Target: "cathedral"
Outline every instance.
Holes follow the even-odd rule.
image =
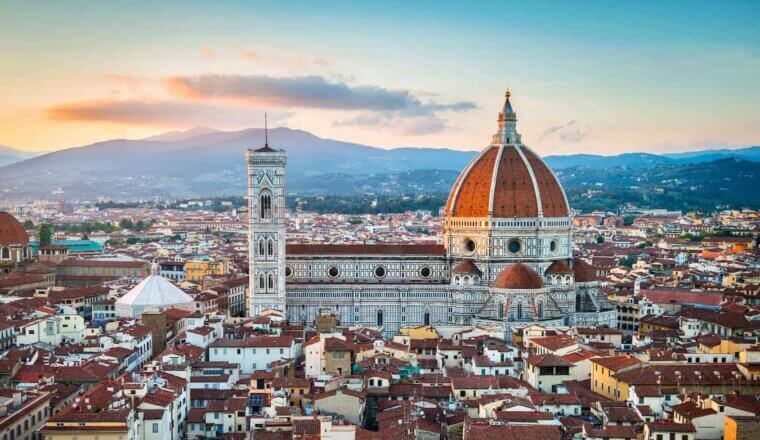
[[[497,120],[498,128],[491,141],[462,171],[453,185],[446,204],[442,244],[287,244],[285,227],[286,205],[285,177],[286,151],[268,146],[246,151],[248,173],[250,313],[255,316],[268,309],[282,310],[292,323],[313,323],[318,314],[328,310],[337,315],[344,326],[379,326],[388,335],[395,334],[402,326],[482,324],[503,326],[505,331],[514,326],[537,323],[547,326],[616,326],[616,311],[602,292],[595,269],[572,255],[570,208],[563,189],[553,172],[537,154],[523,143],[517,129],[517,118],[507,92]]]

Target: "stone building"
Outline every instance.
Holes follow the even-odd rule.
[[[401,326],[455,324],[485,322],[504,326],[505,333],[512,325],[539,322],[546,326],[572,325],[587,326],[616,325],[616,310],[601,292],[595,269],[585,262],[572,256],[570,209],[564,191],[555,175],[533,150],[523,144],[517,129],[517,120],[508,91],[497,121],[497,131],[489,144],[466,167],[454,183],[446,205],[442,244],[284,244],[286,151],[268,146],[247,150],[249,211],[249,270],[251,298],[250,312],[254,317],[267,309],[283,310],[291,322],[314,322],[321,311],[328,307],[338,316],[342,325],[382,326],[387,335],[395,334]]]

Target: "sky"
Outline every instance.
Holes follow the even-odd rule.
[[[760,145],[760,1],[495,2],[397,1],[118,2],[103,2],[50,2],[2,1],[0,11],[0,144],[27,151],[51,151],[116,138],[142,138],[172,130],[206,127],[229,130],[263,126],[263,112],[268,112],[270,125],[306,130],[319,136],[387,148],[411,146],[480,150],[489,142],[506,87],[510,89],[523,141],[542,154],[649,152],[655,153]]]

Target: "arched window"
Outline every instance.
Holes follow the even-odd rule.
[[[4,247],[3,249],[2,247],[2,258],[5,259],[10,259],[10,251],[8,247]]]
[[[517,306],[517,320],[522,320],[523,316],[523,305],[522,303],[518,303]]]
[[[582,301],[581,294],[579,293],[577,293],[575,299],[575,306],[576,312],[580,312],[581,310],[581,299]]]
[[[377,315],[377,325],[382,327],[384,319],[383,318],[383,314],[382,310],[378,310]]]
[[[425,326],[429,326],[430,324],[430,312],[425,312],[424,315],[423,322]]]
[[[543,301],[538,301],[537,306],[537,314],[538,318],[543,318]]]
[[[500,318],[504,318],[504,303],[500,302],[497,302],[498,312],[499,319]]]
[[[265,276],[264,274],[260,274],[259,279],[259,289],[264,290],[266,289],[266,281]]]
[[[274,277],[271,273],[269,276],[269,281],[268,286],[269,290],[274,290]]]
[[[272,198],[271,193],[267,190],[261,192],[259,205],[260,209],[260,218],[265,219],[270,219],[272,215],[272,204],[271,200]]]
[[[259,252],[258,252],[260,257],[264,257],[265,255],[265,250],[264,241],[263,239],[259,239],[258,246]]]
[[[268,255],[270,256],[274,256],[274,240],[271,238],[269,238],[268,243]]]

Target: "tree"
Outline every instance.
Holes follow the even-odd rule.
[[[623,225],[626,226],[631,226],[633,223],[635,219],[635,216],[631,215],[628,215],[623,218]]]
[[[24,220],[23,226],[26,230],[30,230],[34,228],[35,227],[33,222],[30,220],[26,220],[25,222]]]
[[[597,244],[601,244],[605,242],[605,241],[604,237],[600,235],[596,237],[596,242]]]
[[[122,218],[119,223],[120,228],[124,229],[131,230],[135,227],[133,223],[130,219],[126,218]]]
[[[634,264],[637,262],[637,257],[633,256],[629,256],[622,258],[619,260],[619,264],[630,268]]]
[[[134,237],[128,237],[125,242],[130,245],[135,244],[139,241],[138,238]]]
[[[37,233],[38,240],[40,247],[48,246],[52,244],[53,228],[51,224],[47,223],[41,223],[38,228]]]

